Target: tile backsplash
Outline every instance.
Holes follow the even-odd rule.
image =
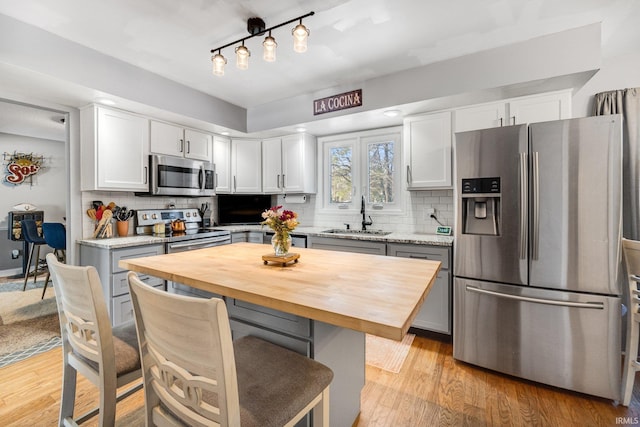
[[[367,211],[367,216],[371,216],[373,222],[372,229],[382,229],[387,231],[421,233],[435,233],[435,229],[439,224],[427,214],[427,209],[431,208],[435,209],[435,215],[443,225],[454,226],[453,189],[443,190],[415,191],[405,193],[404,209],[402,213],[381,215],[372,210]],[[362,218],[359,213],[333,214],[322,213],[318,207],[320,203],[315,195],[309,195],[306,202],[301,204],[287,204],[283,197],[278,196],[278,203],[298,213],[301,225],[332,228],[343,228],[348,223],[352,229],[360,229]]]
[[[199,208],[202,203],[209,202],[213,213],[217,212],[216,197],[191,198],[187,197],[146,197],[136,196],[131,192],[109,192],[89,191],[87,192],[82,192],[82,205],[84,210],[83,221],[83,232],[82,234],[84,238],[91,237],[94,231],[95,223],[87,216],[86,211],[92,207],[92,202],[96,200],[102,201],[105,204],[112,202],[119,206],[125,206],[129,209],[139,210],[142,209],[164,209],[168,208],[170,204],[174,204],[176,208]],[[130,219],[129,234],[135,234],[135,223],[134,218]]]
[[[372,210],[367,212],[373,219],[372,229],[382,229],[388,231],[420,233],[435,233],[435,229],[439,224],[428,215],[427,209],[431,208],[435,209],[435,215],[443,225],[454,226],[453,190],[443,190],[417,191],[405,193],[404,208],[402,213],[390,215],[381,215]],[[82,193],[82,204],[84,211],[91,208],[93,200],[99,200],[106,204],[113,202],[117,205],[136,210],[143,209],[165,209],[172,203],[178,208],[197,208],[204,202],[210,202],[212,213],[212,221],[217,221],[217,197],[190,198],[182,197],[142,197],[126,192],[106,192],[91,191]],[[315,195],[308,195],[305,203],[287,204],[283,196],[277,196],[277,203],[297,212],[302,226],[309,226],[333,228],[344,228],[346,223],[350,224],[351,228],[357,229],[361,228],[361,215],[352,213],[342,214],[325,214],[318,209],[319,201]],[[83,237],[87,238],[92,236],[96,224],[84,213],[83,218]],[[129,229],[130,235],[135,232],[134,222],[131,218]]]

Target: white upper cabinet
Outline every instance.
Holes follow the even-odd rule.
[[[245,139],[233,139],[231,145],[231,165],[232,187],[231,189],[233,193],[241,193],[258,194],[262,192],[262,167],[261,144],[261,140]]]
[[[122,191],[148,191],[149,120],[140,116],[93,105],[81,110],[81,191],[99,190]]]
[[[568,90],[562,92],[558,92],[527,97],[510,100],[509,105],[509,124],[515,124],[532,123],[557,120],[571,118],[571,94]]]
[[[307,134],[296,134],[278,138],[267,139],[262,142],[262,168],[263,192],[270,194],[289,193],[316,193],[316,138]]]
[[[501,101],[492,103],[481,104],[462,108],[455,110],[455,132],[459,132],[497,127],[503,126],[507,117],[506,108],[506,103]]]
[[[404,118],[404,152],[406,181],[408,190],[414,190],[440,188],[450,188],[452,184],[451,168],[452,164],[451,143],[452,139],[451,112],[434,113],[408,117]]]
[[[561,91],[504,100],[455,109],[455,132],[458,132],[527,123],[533,123],[571,118],[571,91]]]
[[[151,152],[154,153],[201,160],[212,162],[212,136],[205,133],[167,123],[156,121],[151,121]]]
[[[215,165],[215,188],[216,194],[231,193],[231,140],[230,138],[214,135],[213,140],[213,161]]]
[[[270,194],[283,193],[282,178],[282,138],[270,138],[262,141],[262,176],[263,192]]]

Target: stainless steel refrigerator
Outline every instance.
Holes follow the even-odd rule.
[[[621,117],[617,115],[565,120],[457,133],[455,139],[457,221],[454,252],[454,359],[530,380],[589,394],[618,400],[620,396],[621,336],[622,131]]]

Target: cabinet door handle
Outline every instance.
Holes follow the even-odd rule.
[[[280,185],[280,174],[277,174],[276,184],[277,188],[281,188]]]
[[[410,169],[410,165],[407,165],[406,168],[406,179],[407,185],[410,185],[411,180],[410,179],[411,172]]]
[[[178,149],[181,154],[184,150],[184,141],[183,139],[179,139]]]
[[[516,116],[514,116],[516,115],[512,116],[513,121],[513,125],[517,124],[516,123]]]
[[[501,116],[499,119],[500,123],[500,127],[504,126],[503,125],[503,119]]]
[[[144,184],[148,184],[148,167],[146,166],[144,166]]]
[[[187,154],[191,153],[190,152],[190,142],[188,139],[186,142],[187,145],[185,146],[187,147],[186,150]]]
[[[238,190],[237,189],[237,182],[235,174],[233,178],[234,184],[234,191]]]
[[[284,190],[285,186],[285,176],[286,175],[282,174],[282,187]]]

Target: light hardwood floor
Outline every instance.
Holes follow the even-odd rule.
[[[453,360],[451,342],[417,336],[400,373],[395,374],[372,367],[366,367],[366,384],[362,393],[361,413],[355,427],[383,426],[387,427],[442,426],[613,426],[640,423],[640,378],[637,382],[630,407],[616,406],[609,400],[591,397],[517,379],[467,365]],[[0,426],[54,426],[57,420],[61,381],[61,354],[59,348],[0,369]],[[79,376],[79,390],[77,394],[77,413],[83,413],[94,406],[97,396],[95,389],[90,383]],[[117,411],[119,425],[130,419],[130,414],[143,405],[143,396],[141,391],[119,403]],[[95,418],[84,425],[96,426]]]

